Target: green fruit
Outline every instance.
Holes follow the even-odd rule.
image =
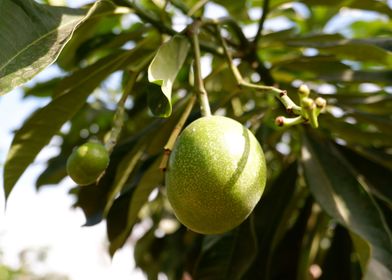
[[[72,152],[67,161],[66,167],[68,175],[73,179],[73,181],[80,185],[88,185],[94,183],[104,171],[107,167],[109,163],[109,156],[107,151],[105,147],[100,143],[88,142],[79,147]]]
[[[266,167],[265,158],[261,147],[254,135],[240,123],[227,117],[211,116],[198,119],[185,128],[177,140],[170,155],[166,177],[167,197],[179,221],[193,231],[204,234],[219,234],[230,230],[242,223],[251,213],[263,193],[266,181]]]

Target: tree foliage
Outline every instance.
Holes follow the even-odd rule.
[[[57,185],[66,175],[66,160],[73,148],[92,138],[104,142],[111,154],[109,167],[98,182],[88,186],[75,186],[70,194],[76,198],[75,206],[83,209],[88,227],[106,220],[110,255],[123,246],[137,224],[149,225],[144,234],[135,244],[135,262],[153,280],[163,271],[171,280],[186,277],[204,279],[392,279],[392,152],[392,93],[390,85],[392,81],[392,10],[385,1],[367,0],[338,1],[286,0],[209,1],[101,0],[80,9],[52,6],[28,0],[2,0],[0,6],[0,93],[4,94],[32,77],[53,62],[63,71],[61,76],[24,88],[25,96],[51,99],[49,103],[32,114],[15,134],[4,169],[4,189],[7,198],[22,173],[54,136],[61,137],[60,153],[49,160],[46,168],[38,178],[36,186]],[[266,191],[250,217],[237,228],[225,234],[205,236],[191,232],[178,223],[165,196],[164,175],[165,160],[182,123],[186,125],[208,110],[210,105],[212,112],[236,119],[252,130],[263,147],[267,159],[268,175]],[[341,13],[361,14],[338,29]],[[200,97],[200,106],[193,106],[195,95],[207,97],[209,101]],[[216,11],[224,11],[225,17],[209,18]],[[209,73],[201,80],[201,64]]]

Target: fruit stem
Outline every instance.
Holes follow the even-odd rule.
[[[164,154],[161,162],[159,167],[162,171],[166,171],[167,167],[167,163],[171,152],[175,143],[175,142],[183,127],[194,105],[196,100],[196,96],[192,95],[189,100],[187,105],[178,122],[174,128],[165,146],[164,147]]]
[[[131,72],[131,75],[129,80],[125,87],[122,95],[120,99],[117,104],[117,109],[114,116],[113,121],[113,125],[111,130],[109,134],[108,140],[106,141],[105,146],[110,155],[117,142],[121,132],[123,125],[124,121],[125,103],[129,94],[131,91],[136,81],[138,74],[138,72]]]
[[[225,40],[222,35],[218,26],[216,26],[217,30],[216,30],[222,46],[227,62],[231,71],[234,76],[239,87],[245,87],[254,89],[265,92],[273,92],[275,95],[285,107],[287,111],[292,112],[297,115],[301,115],[301,107],[295,104],[289,96],[288,96],[286,91],[272,86],[267,86],[263,85],[255,84],[245,81],[237,67],[233,62],[232,57],[229,51]]]
[[[282,127],[288,127],[296,125],[303,123],[307,121],[303,116],[299,116],[291,118],[287,118],[283,116],[278,116],[275,120],[276,125]]]
[[[194,52],[194,80],[195,86],[194,84],[195,92],[199,99],[201,110],[202,116],[211,116],[211,111],[208,99],[207,91],[205,89],[201,73],[201,59],[199,42],[198,35],[199,30],[201,22],[196,20],[190,27],[189,32],[191,36],[191,39]]]

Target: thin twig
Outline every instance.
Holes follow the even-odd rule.
[[[269,0],[263,0],[262,14],[259,21],[258,29],[253,41],[253,45],[256,47],[261,35],[267,15],[269,12]]]
[[[124,121],[125,103],[136,81],[139,72],[132,72],[130,78],[130,79],[127,84],[120,99],[117,104],[117,109],[114,116],[113,121],[113,125],[109,135],[109,137],[105,144],[107,150],[109,154],[110,154],[117,143],[119,137],[123,126]]]
[[[194,75],[195,91],[199,99],[201,110],[201,114],[204,116],[210,116],[211,112],[208,99],[207,92],[205,89],[204,84],[201,73],[201,59],[199,42],[198,38],[198,34],[200,25],[200,21],[195,21],[190,27],[189,31],[191,38],[193,48],[194,52]]]
[[[217,34],[220,39],[221,44],[227,61],[229,67],[231,71],[237,82],[238,86],[250,88],[266,92],[271,92],[275,93],[275,95],[285,107],[287,111],[292,112],[298,115],[301,114],[301,107],[297,105],[290,99],[285,90],[280,89],[272,86],[261,85],[259,84],[255,84],[245,81],[242,76],[238,69],[233,62],[231,54],[230,54],[226,43],[217,25]]]
[[[159,167],[161,171],[166,171],[167,167],[167,163],[171,152],[175,143],[175,142],[191,112],[194,105],[196,99],[196,95],[192,95],[185,109],[178,122],[174,128],[165,146],[164,147],[164,154],[161,162]]]

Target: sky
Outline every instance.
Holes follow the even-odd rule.
[[[12,140],[12,132],[20,127],[28,115],[37,108],[45,105],[48,100],[23,99],[21,89],[16,89],[0,98],[0,215],[0,261],[13,267],[19,267],[18,253],[25,249],[37,249],[48,248],[48,257],[44,265],[39,265],[33,268],[37,273],[56,272],[69,276],[70,280],[84,280],[88,279],[101,280],[108,280],[145,279],[141,271],[135,268],[132,246],[128,244],[122,249],[118,251],[111,261],[107,251],[106,231],[104,222],[92,227],[82,227],[85,221],[83,213],[80,209],[72,209],[73,198],[66,193],[75,185],[68,177],[58,185],[44,187],[37,193],[34,184],[37,177],[45,167],[44,162],[59,151],[51,144],[42,151],[34,163],[21,178],[13,190],[8,200],[6,211],[2,211],[5,207],[4,196],[2,191],[3,185],[2,169],[8,149]],[[341,16],[330,22],[325,31],[332,33],[338,31],[345,25],[359,18],[363,18],[364,14],[351,10],[343,10]],[[278,21],[266,21],[266,27],[276,29],[289,27],[289,23],[278,19]],[[217,6],[210,6],[207,10],[207,16],[212,18],[224,15],[223,11]],[[33,82],[42,79],[47,79],[53,73],[48,69],[36,76]],[[88,1],[82,0],[67,1],[71,6],[77,7]],[[246,34],[254,34],[258,26],[247,28]],[[259,10],[251,11],[251,17],[257,18],[261,15]],[[185,23],[178,19],[177,27],[180,31]],[[377,15],[370,14],[364,15],[369,19]],[[203,73],[207,73],[209,69],[203,68]]]

